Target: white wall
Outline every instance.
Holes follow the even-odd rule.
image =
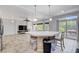
[[[33,27],[32,22],[29,22],[28,21],[27,26],[28,31],[33,31],[34,30]]]
[[[15,28],[15,23],[12,23],[11,20],[4,19],[3,21],[4,27],[4,35],[11,35],[16,33]]]
[[[57,25],[58,26],[57,20],[55,19],[53,19],[53,20],[49,22],[49,30],[52,31],[57,31],[58,29]]]
[[[16,20],[15,19],[13,23],[11,19],[3,19],[4,29],[4,35],[10,35],[17,34],[19,24],[20,25],[26,25],[26,22],[21,20],[22,21]]]

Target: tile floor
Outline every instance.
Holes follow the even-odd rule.
[[[3,38],[3,51],[1,52],[6,53],[39,53],[35,51],[31,48],[30,41],[30,35],[28,34],[19,34],[21,35],[17,34],[19,35],[15,35],[5,36]],[[66,39],[65,40],[65,48],[63,52],[66,53],[75,53],[76,45],[77,44],[76,40]],[[53,53],[61,53],[61,51],[60,47],[56,46],[54,51],[50,51]]]
[[[76,40],[68,39],[64,39],[65,45],[65,47],[63,53],[75,53],[76,47],[77,47],[77,43]],[[61,53],[62,52],[60,47],[56,46],[54,51],[50,51],[53,53]]]

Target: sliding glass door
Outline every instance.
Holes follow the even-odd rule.
[[[77,27],[76,20],[68,20],[67,23],[67,37],[70,38],[77,39]]]
[[[64,32],[65,33],[65,37],[68,38],[73,39],[77,39],[77,27],[76,20],[62,20],[60,21],[59,22],[59,32]]]

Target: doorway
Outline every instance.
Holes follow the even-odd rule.
[[[77,24],[76,20],[59,20],[59,32],[64,32],[65,33],[65,37],[71,39],[77,39]]]

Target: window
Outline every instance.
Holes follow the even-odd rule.
[[[59,24],[59,32],[65,32],[66,30],[66,22],[64,21],[60,21]]]
[[[38,23],[36,27],[37,31],[43,31],[44,29],[44,24],[42,23]]]
[[[59,32],[64,32],[66,37],[68,38],[77,39],[77,25],[76,20],[61,20],[63,21],[59,21]]]
[[[47,21],[46,23],[42,23],[34,24],[33,25],[34,30],[39,31],[48,31],[49,29],[49,23]]]

